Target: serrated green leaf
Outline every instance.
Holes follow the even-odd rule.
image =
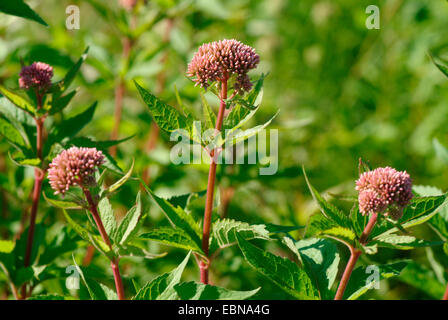
[[[172,300],[177,298],[177,294],[174,288],[180,281],[181,276],[187,264],[191,254],[191,252],[189,252],[186,257],[179,266],[170,272],[157,277],[151,281],[141,288],[133,298],[133,300]]]
[[[0,1],[0,11],[7,14],[16,16],[31,20],[39,23],[45,26],[49,25],[34,11],[22,0],[15,0],[13,1]]]
[[[82,207],[77,203],[71,201],[54,199],[48,198],[45,193],[44,191],[43,193],[42,193],[45,200],[51,205],[58,208],[65,209],[82,209]]]
[[[98,250],[109,258],[111,258],[112,253],[110,249],[107,245],[101,238],[100,236],[91,234],[88,230],[77,223],[72,219],[66,211],[64,208],[63,210],[62,210],[67,221],[72,229],[82,238],[86,241],[87,241],[93,244]]]
[[[11,91],[0,85],[0,93],[16,106],[32,115],[34,115],[36,111],[35,107],[33,106],[27,101],[22,97],[16,94]]]
[[[304,228],[303,226],[286,226],[269,223],[266,223],[265,225],[266,229],[270,234],[277,233],[287,233],[298,230]]]
[[[259,272],[271,280],[280,288],[292,296],[298,299],[310,300],[319,299],[319,293],[312,281],[303,269],[300,268],[297,264],[286,258],[279,257],[269,252],[257,248],[241,237],[237,235],[238,244],[247,262]]]
[[[187,213],[179,206],[175,207],[167,200],[157,196],[150,190],[141,178],[140,181],[148,193],[151,197],[157,204],[168,219],[175,228],[179,228],[185,231],[190,237],[197,245],[198,247],[202,247],[201,238],[201,231],[198,225],[194,220],[192,216]]]
[[[417,197],[413,198],[410,204],[404,210],[402,218],[398,222],[404,229],[416,226],[421,224],[427,221],[437,214],[437,212],[445,206],[446,195],[439,195],[441,196],[423,197]],[[384,225],[375,227],[375,228],[372,232],[372,238],[376,237],[384,233],[391,234],[400,230],[396,227],[391,228],[389,224]]]
[[[323,239],[310,238],[310,239],[301,240],[294,243],[296,248],[297,248],[304,266],[305,270],[309,276],[313,280],[321,295],[321,299],[332,299],[333,297],[331,289],[336,279],[338,272],[338,266],[340,261],[340,257],[336,245],[329,240]]]
[[[23,138],[21,134],[11,123],[6,120],[2,118],[0,118],[0,135],[4,137],[7,141],[23,152],[28,150],[30,148],[29,147]]]
[[[247,223],[230,219],[221,219],[213,222],[212,228],[213,240],[216,240],[219,247],[225,247],[237,243],[237,235],[247,240],[253,239],[257,238],[258,239],[270,240],[269,233],[264,224],[256,225],[250,225]]]
[[[310,183],[305,170],[303,167],[303,171],[306,182],[314,200],[316,201],[323,215],[328,219],[334,221],[338,225],[344,228],[352,229],[352,225],[350,220],[348,216],[346,215],[335,206],[327,202],[317,191]]]
[[[399,261],[391,264],[383,265],[376,266],[376,265],[364,267],[364,266],[356,268],[352,273],[350,280],[344,293],[344,297],[349,300],[353,300],[357,299],[364,294],[370,289],[373,288],[374,281],[376,281],[374,273],[378,270],[379,281],[400,275],[401,271],[408,265],[408,261]]]
[[[192,119],[184,116],[178,111],[174,108],[168,105],[160,100],[138,84],[136,81],[134,81],[135,85],[139,92],[143,100],[147,105],[152,116],[154,120],[161,129],[170,133],[176,130],[180,129],[184,129],[191,133],[193,123]]]
[[[141,235],[138,237],[141,239],[159,242],[170,246],[193,251],[198,253],[203,254],[201,247],[184,231],[180,228],[164,227],[159,227]]]
[[[118,250],[118,255],[121,257],[125,256],[134,257],[139,257],[147,259],[156,259],[164,257],[167,253],[166,252],[158,254],[152,253],[138,246],[134,245],[127,244],[125,245],[121,245],[117,244]]]
[[[97,106],[97,102],[94,102],[92,105],[82,112],[76,115],[66,119],[56,126],[52,127],[54,128],[51,132],[49,136],[49,143],[59,142],[63,139],[68,137],[70,138],[74,136],[86,125],[91,121],[95,112]]]
[[[445,242],[441,241],[430,241],[420,240],[413,236],[409,235],[385,234],[376,237],[369,241],[369,245],[376,245],[379,247],[385,247],[403,250],[410,250],[419,247],[434,246],[441,245]]]
[[[349,246],[354,244],[356,237],[356,235],[353,230],[339,226],[336,222],[328,219],[324,216],[319,214],[314,214],[310,219],[310,223],[308,231],[310,235],[321,237],[328,237],[339,241]]]
[[[220,141],[217,145],[219,146],[225,143],[225,146],[228,147],[246,140],[253,136],[257,135],[260,131],[264,130],[274,119],[278,115],[279,111],[277,111],[268,121],[263,124],[246,130],[236,131],[236,127],[235,130],[230,130],[226,131],[226,136],[224,140]]]
[[[68,106],[68,105],[72,99],[76,94],[78,90],[74,90],[63,96],[55,98],[52,102],[52,104],[51,108],[49,112],[50,115],[53,115],[61,111]]]
[[[51,90],[54,94],[54,98],[59,99],[61,94],[66,91],[72,82],[79,71],[82,65],[87,58],[88,50],[89,52],[89,47],[87,47],[84,52],[80,58],[67,73],[62,80],[59,81],[53,84],[53,86]]]
[[[100,216],[102,222],[106,231],[110,238],[112,234],[114,234],[117,228],[117,224],[113,209],[108,198],[104,197],[99,201],[98,205],[98,209]]]
[[[224,288],[211,285],[206,285],[201,283],[193,282],[194,281],[177,284],[174,288],[179,296],[180,300],[244,300],[249,298],[256,294],[261,288],[258,288],[254,290],[248,291],[239,291],[229,290]]]
[[[142,213],[141,193],[138,192],[136,200],[136,205],[130,209],[126,215],[122,220],[119,225],[115,234],[114,235],[115,242],[120,244],[124,244],[131,239],[136,232],[136,228],[141,217]]]

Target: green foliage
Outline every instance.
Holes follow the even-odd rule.
[[[211,285],[205,285],[201,283],[191,282],[187,282],[178,284],[174,288],[178,295],[181,300],[244,300],[249,298],[255,295],[261,288],[249,291],[238,291],[230,290],[223,288]]]
[[[333,296],[332,288],[338,273],[338,266],[340,261],[340,257],[336,246],[328,240],[324,239],[319,239],[312,238],[298,241],[294,244],[297,249],[305,270],[309,276],[314,282],[320,293],[322,299],[332,299],[334,295]]]
[[[365,267],[360,267],[356,268],[353,272],[346,290],[343,297],[350,300],[354,300],[359,298],[375,285],[375,278],[371,276],[378,269],[379,280],[387,279],[393,277],[400,275],[403,269],[408,265],[408,261],[401,261],[385,265],[373,266],[369,268],[369,266]]]
[[[181,276],[187,264],[190,257],[191,252],[190,251],[186,257],[179,266],[172,271],[164,274],[154,279],[141,288],[133,298],[133,300],[172,300],[177,299],[177,291],[173,288],[180,282]]]
[[[241,237],[237,235],[238,244],[246,260],[252,267],[275,283],[278,287],[296,299],[319,299],[319,294],[317,288],[305,271],[295,263],[286,258],[279,257],[271,253],[258,248],[252,245]]]
[[[35,21],[45,26],[49,26],[46,22],[22,0],[17,0],[13,1],[2,1],[0,4],[0,12],[16,16]]]
[[[193,122],[192,118],[183,116],[179,111],[163,102],[143,88],[138,83],[134,81],[134,83],[143,100],[147,105],[152,116],[157,124],[161,129],[171,133],[172,132],[179,129],[185,129],[190,133],[192,130]]]

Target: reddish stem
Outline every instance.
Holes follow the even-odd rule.
[[[84,188],[83,190],[90,207],[90,211],[95,222],[97,226],[101,236],[103,240],[110,249],[111,251],[113,250],[112,245],[100,217],[97,209],[97,205],[93,199],[89,190]],[[113,272],[114,278],[117,294],[119,300],[125,300],[124,289],[119,269],[119,259],[118,257],[111,260],[111,267]]]
[[[335,296],[334,300],[342,300],[344,293],[353,271],[357,261],[363,252],[359,249],[351,246],[349,248],[351,253],[350,258],[347,264],[340,282]],[[373,213],[370,218],[360,238],[359,242],[362,246],[366,244],[369,236],[375,225],[378,217],[376,213]]]
[[[34,239],[36,220],[37,212],[39,204],[42,187],[43,180],[45,175],[45,171],[39,168],[35,168],[35,178],[32,196],[32,204],[30,216],[30,222],[28,230],[26,249],[24,259],[24,267],[29,267],[31,260],[32,250]],[[43,140],[44,122],[44,118],[34,118],[36,125],[36,147],[37,157],[42,160]],[[37,97],[38,101],[37,109],[40,110],[42,102],[42,98],[39,94]],[[22,298],[26,299],[26,283],[22,287]]]
[[[447,283],[446,291],[445,292],[442,300],[448,300],[448,285]]]
[[[211,162],[209,170],[207,189],[206,200],[203,225],[202,246],[203,251],[208,258],[209,255],[209,244],[211,221],[212,212],[213,206],[214,190],[216,174],[216,170],[217,164],[215,160],[215,150],[212,150],[210,153]],[[216,122],[215,128],[218,132],[221,130],[225,108],[225,99],[227,99],[227,83],[229,77],[225,76],[221,83],[220,105]],[[209,261],[206,263],[202,261],[200,264],[201,279],[201,283],[208,284],[208,273],[209,267],[211,262]]]

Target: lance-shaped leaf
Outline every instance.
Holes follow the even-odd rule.
[[[291,260],[277,256],[271,253],[258,248],[254,246],[237,234],[238,244],[247,262],[259,272],[268,278],[284,291],[297,299],[310,300],[319,299],[319,292],[312,281],[304,270]]]
[[[226,136],[224,140],[218,140],[217,146],[224,144],[228,147],[234,145],[232,144],[237,144],[246,140],[253,136],[257,135],[260,131],[264,130],[274,119],[278,114],[279,112],[278,110],[268,121],[263,124],[249,129],[236,131],[238,130],[230,130],[226,132]]]
[[[338,225],[344,228],[352,229],[352,225],[349,217],[346,215],[335,206],[327,202],[317,191],[310,183],[304,168],[302,168],[305,179],[309,189],[314,199],[317,203],[323,215],[328,219],[332,220]]]
[[[233,106],[229,114],[224,120],[223,129],[230,129],[234,130],[242,126],[249,121],[258,110],[258,107],[261,103],[263,95],[263,84],[264,80],[267,75],[262,74],[261,76],[255,83],[253,90],[249,93],[247,98],[241,102],[242,98],[240,101],[235,101],[235,106]],[[234,104],[234,102],[230,100],[229,104]],[[251,106],[247,109],[246,105]]]
[[[45,26],[49,25],[34,11],[22,0],[15,0],[13,1],[0,1],[0,11],[7,14],[16,16],[31,20],[39,23]]]
[[[91,121],[95,112],[97,106],[97,102],[94,102],[91,106],[82,112],[76,115],[62,121],[61,123],[54,127],[53,131],[50,133],[49,142],[51,143],[58,142],[67,137],[72,137],[78,133],[83,127]]]
[[[428,222],[430,225],[438,234],[443,240],[448,241],[448,207],[445,206],[439,210],[437,214],[432,217]],[[443,194],[442,190],[432,186],[413,186],[414,193],[415,192],[422,196],[438,196]]]
[[[65,209],[82,209],[82,206],[79,204],[75,202],[66,200],[63,200],[48,198],[44,191],[43,193],[43,196],[46,201],[51,205],[58,208]]]
[[[336,246],[331,240],[312,238],[298,241],[294,244],[298,251],[305,270],[309,276],[313,280],[321,295],[321,299],[333,299],[332,291],[331,290],[336,278],[338,271],[338,266],[340,261],[340,257]]]
[[[20,150],[24,153],[29,151],[29,147],[19,131],[9,122],[6,119],[0,118],[0,135],[4,137],[7,141]]]
[[[122,186],[131,176],[134,166],[134,160],[133,160],[130,168],[126,174],[116,182],[108,188],[107,189],[107,193],[112,193],[114,192]]]
[[[130,209],[126,215],[122,220],[119,225],[114,235],[115,242],[120,244],[124,244],[134,236],[137,231],[137,226],[142,214],[141,192],[138,192],[136,200],[136,205]]]
[[[157,196],[150,190],[141,178],[140,181],[148,193],[151,197],[157,204],[168,219],[175,228],[179,228],[185,231],[196,244],[200,247],[202,246],[201,241],[201,231],[198,225],[194,220],[192,216],[187,213],[179,206],[174,207],[168,200],[161,198]]]
[[[433,217],[440,210],[446,205],[446,195],[426,197],[417,197],[413,198],[410,204],[404,210],[402,218],[398,222],[403,229],[410,228],[421,224],[427,221]],[[384,233],[390,234],[399,231],[399,228],[384,224],[373,229],[372,234],[372,238],[376,237]]]
[[[83,274],[89,269],[79,267],[73,255],[73,260],[77,271],[87,289],[88,292],[92,300],[118,300],[118,297],[115,291],[106,286],[101,283],[97,282],[96,280],[90,279]]]
[[[117,228],[117,224],[113,209],[108,198],[107,197],[103,197],[98,203],[98,209],[100,216],[101,220],[108,235],[110,237],[115,233]]]
[[[181,276],[188,262],[191,252],[189,252],[187,256],[177,268],[170,272],[157,277],[151,281],[141,288],[133,298],[133,300],[170,300],[177,299],[178,297],[174,287],[180,282]]]
[[[309,225],[308,230],[308,234],[313,236],[324,237],[328,237],[336,240],[341,242],[350,247],[355,244],[356,235],[353,230],[348,228],[342,227],[335,222],[319,214],[314,214],[316,215],[311,216]]]
[[[88,46],[80,58],[67,73],[63,79],[53,84],[51,91],[52,93],[53,91],[53,96],[54,100],[63,99],[60,97],[62,93],[66,91],[72,82],[79,71],[82,65],[87,58],[87,55],[89,48]]]
[[[435,65],[444,75],[448,77],[448,62],[445,60],[439,57],[435,57],[432,55],[430,55],[430,57]]]
[[[135,85],[139,92],[143,100],[147,105],[152,116],[154,120],[161,129],[168,132],[172,132],[179,129],[184,129],[191,133],[194,119],[187,117],[183,116],[180,112],[171,106],[166,104],[150,93],[145,89],[139,85],[136,81],[134,81]]]
[[[407,265],[409,261],[401,261],[385,265],[374,265],[358,267],[353,271],[346,289],[344,293],[344,299],[352,300],[356,300],[376,285],[379,285],[379,281],[400,275],[402,271]]]
[[[63,209],[63,212],[66,219],[72,229],[83,239],[88,242],[93,244],[98,250],[99,251],[110,259],[112,259],[113,254],[110,249],[107,245],[101,238],[100,236],[92,234],[85,228],[80,225],[72,219],[65,209]]]
[[[369,241],[369,245],[376,245],[379,247],[384,247],[397,249],[404,250],[409,250],[420,247],[443,245],[444,241],[428,241],[417,239],[416,237],[409,235],[385,234],[376,237]]]
[[[244,300],[249,298],[255,295],[261,288],[258,288],[254,290],[248,291],[239,291],[229,290],[224,288],[195,282],[186,282],[178,284],[174,288],[178,295],[181,300]]]
[[[181,228],[163,227],[152,230],[139,236],[141,239],[159,242],[165,244],[169,246],[175,247],[187,250],[191,250],[200,254],[203,254],[201,247]]]
[[[166,252],[158,254],[152,253],[137,245],[129,244],[122,245],[118,244],[116,244],[116,245],[118,249],[118,255],[121,257],[125,256],[134,257],[139,257],[147,259],[156,259],[164,257],[167,253]]]
[[[48,114],[53,115],[61,111],[68,106],[68,105],[72,99],[76,94],[78,90],[73,90],[65,95],[57,98],[53,99],[51,109],[50,109]]]
[[[22,97],[16,94],[11,91],[0,85],[0,93],[16,106],[32,115],[34,115],[34,114],[36,110],[34,106],[33,106],[26,100]]]
[[[250,225],[247,223],[230,219],[219,219],[213,223],[212,230],[213,240],[217,242],[219,248],[226,247],[237,243],[237,239],[236,236],[237,234],[244,239],[249,240],[257,238],[258,239],[270,240],[269,233],[264,224],[256,225]]]

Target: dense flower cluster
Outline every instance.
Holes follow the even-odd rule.
[[[90,184],[97,166],[98,168],[104,161],[104,157],[101,151],[99,151],[95,148],[72,147],[63,151],[57,156],[53,160],[48,171],[48,176],[52,189],[55,190],[55,194],[63,194],[72,186],[76,184],[83,186],[82,185]]]
[[[188,66],[187,76],[194,77],[196,84],[206,89],[210,84],[210,82],[219,81],[234,74],[236,74],[235,89],[239,91],[250,91],[252,84],[247,74],[250,70],[255,68],[258,64],[260,59],[253,48],[233,39],[229,40],[225,39],[220,41],[204,44],[199,49]]]
[[[359,193],[358,199],[361,214],[379,213],[389,209],[387,213],[393,219],[397,220],[401,217],[403,208],[408,205],[413,196],[412,191],[412,181],[409,175],[406,171],[398,171],[389,167],[379,168],[372,171],[363,173],[356,182],[356,189]]]
[[[41,62],[34,62],[32,65],[23,67],[20,73],[19,84],[20,87],[26,89],[32,88],[36,88],[40,90],[48,89],[51,85],[51,80],[53,76],[53,68],[49,65],[45,63]]]

